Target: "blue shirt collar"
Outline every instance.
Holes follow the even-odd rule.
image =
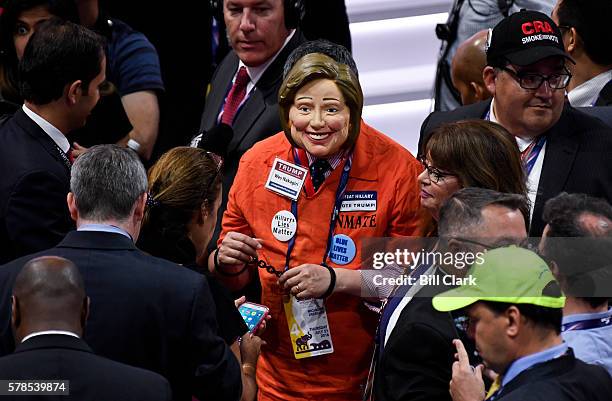
[[[593,313],[575,314],[564,316],[562,320],[562,324],[574,323],[579,321],[590,320],[600,319],[610,317],[612,317],[612,309],[605,312]]]
[[[127,237],[133,241],[132,236],[126,231],[119,227],[111,225],[103,224],[84,224],[78,227],[77,231],[86,231],[105,232],[114,233],[123,235]]]
[[[543,351],[520,358],[514,361],[507,370],[503,377],[501,388],[505,386],[512,380],[524,371],[539,363],[545,362],[559,357],[565,354],[569,348],[566,343],[562,343],[562,344],[549,348]]]

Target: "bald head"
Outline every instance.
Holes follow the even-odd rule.
[[[470,37],[459,46],[453,58],[451,69],[452,80],[454,85],[460,93],[462,102],[465,105],[493,97],[486,88],[483,79],[483,70],[486,65],[486,58],[485,47],[487,39],[488,30],[482,30]]]
[[[50,256],[44,256],[32,260],[26,263],[16,278],[13,290],[13,322],[16,340],[20,341],[24,337],[33,332],[48,330],[65,330],[81,335],[88,312],[88,301],[85,291],[82,277],[77,267],[69,260],[60,257]]]

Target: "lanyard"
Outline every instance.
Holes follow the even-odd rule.
[[[327,260],[337,220],[348,182],[350,172],[352,165],[352,151],[346,160],[344,164],[342,173],[338,187],[336,191],[336,195],[334,205],[330,219],[330,224],[327,241],[326,249],[323,258],[322,264],[326,265]],[[297,234],[297,228],[296,230],[296,234],[290,239],[286,256],[285,270],[289,270],[289,264],[292,251],[295,245]],[[296,226],[298,223],[298,209],[297,200],[292,202],[291,207],[291,211],[296,220]],[[298,153],[294,147],[293,152],[295,160],[298,165],[302,165]]]
[[[67,167],[68,171],[71,171],[72,164],[69,159],[65,152],[56,144],[54,144],[55,147],[59,155],[66,167]]]
[[[541,135],[538,139],[533,141],[521,154],[521,158],[524,164],[527,175],[530,174],[538,158],[539,154],[546,142],[546,135]]]
[[[538,139],[533,141],[521,154],[521,159],[523,162],[527,175],[530,174],[536,162],[540,152],[546,142],[546,135],[541,135]],[[484,117],[484,120],[491,121],[491,112],[489,107]]]
[[[586,330],[598,328],[605,327],[612,325],[612,316],[605,316],[607,317],[599,318],[582,320],[570,323],[566,323],[562,325],[562,332],[584,330]]]

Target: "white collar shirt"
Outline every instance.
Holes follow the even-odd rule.
[[[535,202],[536,201],[543,165],[547,144],[545,143],[540,151],[533,167],[527,178],[527,186],[530,209],[530,221],[532,220]],[[532,143],[533,139],[525,139],[515,136],[519,150],[522,152]],[[488,115],[490,121],[494,122],[499,124],[494,111],[494,99],[492,100]]]
[[[249,83],[247,85],[245,96],[238,108],[240,109],[248,98],[250,94],[255,88],[255,86],[261,78],[267,69],[274,61],[280,53],[285,47],[295,34],[295,29],[291,30],[283,45],[271,58],[261,65],[254,67],[246,66],[240,59],[239,61],[237,69],[232,80],[232,86],[241,67],[245,67],[250,79]],[[223,112],[223,107],[217,117],[217,121],[220,122]],[[226,95],[226,97],[229,93],[229,90]]]
[[[47,330],[45,331],[41,331],[32,333],[23,338],[22,343],[32,338],[37,336],[48,335],[65,335],[77,338],[81,338],[76,334],[74,333],[69,331],[59,330]]]
[[[37,114],[31,110],[24,104],[22,108],[25,114],[31,119],[49,136],[60,149],[67,154],[70,148],[70,144],[64,134],[58,129],[42,117]]]
[[[570,103],[573,107],[589,107],[594,106],[598,98],[600,92],[605,85],[612,80],[612,69],[600,74],[582,83],[569,92],[567,96]]]

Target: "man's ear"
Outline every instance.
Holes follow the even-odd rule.
[[[507,320],[506,333],[509,337],[513,338],[517,336],[519,333],[522,325],[524,325],[524,318],[521,314],[519,309],[514,305],[509,307],[504,313]]]
[[[491,97],[491,95],[488,89],[483,85],[479,83],[474,82],[470,82],[470,85],[475,95],[475,100],[480,101],[485,100]]]
[[[78,211],[75,198],[73,193],[69,192],[67,195],[67,202],[70,215],[72,219],[75,223],[78,219]]]
[[[11,304],[12,302],[11,311],[11,322],[14,328],[17,329],[21,323],[20,309],[18,300],[13,294],[11,297]]]
[[[569,38],[567,42],[566,51],[571,54],[570,55],[574,53],[582,47],[582,42],[580,39],[579,35],[574,27],[572,27],[568,30],[568,34]]]
[[[449,238],[447,242],[447,251],[452,252],[456,252],[460,250],[461,245],[460,241],[458,241],[454,238]]]
[[[82,95],[82,80],[78,80],[73,82],[68,86],[66,93],[67,100],[69,105],[74,106]]]
[[[136,202],[135,208],[134,211],[134,215],[135,223],[140,223],[144,217],[145,208],[146,206],[146,202],[148,195],[145,191],[144,193],[139,196]]]
[[[83,299],[83,304],[81,312],[81,327],[83,331],[85,329],[90,310],[90,298],[91,297],[87,296]]]
[[[490,93],[491,93],[494,97],[495,93],[496,81],[495,83],[497,73],[495,68],[494,68],[490,66],[486,66],[483,71],[483,79],[485,86]]]

